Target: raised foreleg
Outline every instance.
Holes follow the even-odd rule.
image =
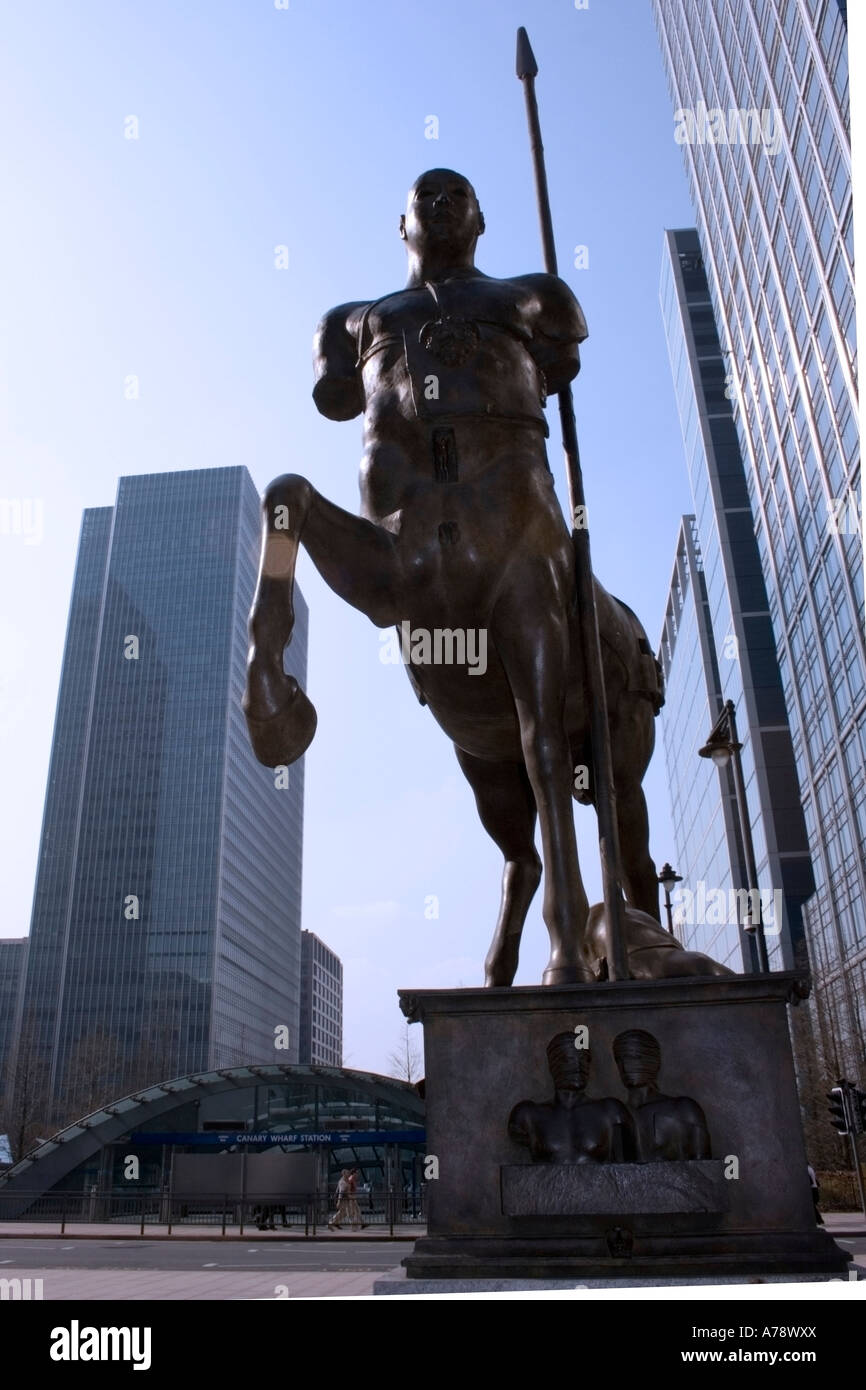
[[[280,477],[268,487],[263,500],[263,540],[258,582],[249,621],[250,643],[246,690],[242,701],[256,758],[269,767],[295,762],[309,746],[316,728],[315,710],[295,679],[283,671],[283,655],[294,627],[293,589],[298,550],[301,541],[327,584],[348,603],[362,611],[380,628],[397,621],[398,563],[392,534],[336,506],[320,495],[304,477],[291,474]]]

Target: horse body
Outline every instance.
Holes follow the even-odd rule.
[[[255,663],[270,651],[272,674],[283,689],[282,706],[293,682],[281,674],[282,652],[291,630],[290,597],[297,543],[301,540],[329,585],[379,626],[432,633],[439,629],[485,633],[485,670],[452,663],[412,663],[406,668],[413,687],[450,740],[475,796],[481,821],[504,855],[500,911],[484,974],[488,985],[510,985],[516,972],[522,927],[542,873],[535,843],[538,800],[527,764],[527,702],[515,696],[514,663],[543,678],[550,650],[563,661],[550,684],[561,737],[557,751],[557,776],[568,797],[592,803],[592,762],[577,613],[574,606],[574,561],[572,544],[537,430],[512,430],[491,462],[489,428],[484,435],[488,450],[485,467],[463,480],[442,485],[421,478],[401,492],[401,506],[379,517],[366,471],[361,474],[362,518],[336,508],[296,474],[277,479],[266,492],[263,567],[253,620]],[[648,645],[634,616],[596,582],[627,902],[658,918],[657,880],[648,849],[648,829],[641,781],[652,752],[660,689],[647,674]],[[474,455],[476,425],[466,422],[453,426],[460,461]],[[293,553],[283,575],[268,575],[268,544]],[[293,522],[282,537],[273,521],[282,506]],[[526,612],[541,613],[538,641],[526,626]],[[267,621],[283,609],[288,619],[275,629]],[[490,527],[490,496],[497,498],[496,526]],[[291,753],[280,751],[263,760],[292,761]],[[281,673],[272,669],[278,652]]]

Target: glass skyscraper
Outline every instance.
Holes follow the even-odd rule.
[[[308,1064],[341,1067],[343,1046],[343,968],[340,959],[312,932],[302,930],[302,964],[299,1062]]]
[[[708,953],[736,970],[758,968],[753,944],[738,927],[743,915],[732,895],[748,884],[730,767],[721,772],[698,754],[726,700],[736,708],[743,771],[771,968],[806,967],[802,907],[815,889],[767,598],[722,355],[697,234],[693,228],[666,232],[660,284],[660,297],[695,512],[681,527],[659,656],[665,674],[666,700],[660,719],[672,800],[677,866],[684,879],[681,892],[683,944]]]
[[[736,816],[726,776],[721,786],[716,768],[697,756],[722,700],[717,656],[709,616],[709,605],[694,515],[682,519],[659,653],[665,681],[665,704],[659,721],[670,792],[676,863],[693,911],[682,913],[683,890],[673,892],[674,932],[686,948],[702,951],[737,972],[751,968],[750,952],[736,922],[713,912],[710,923],[695,905],[699,884],[709,885],[726,896],[746,881],[735,828]]]
[[[0,1103],[7,1093],[9,1082],[8,1068],[12,1057],[13,1043],[18,1023],[19,1005],[27,948],[27,937],[19,938],[0,938]],[[3,1129],[3,1117],[0,1113],[0,1133]]]
[[[248,644],[247,620],[256,581],[260,542],[259,496],[245,467],[121,477],[114,506],[84,513],[60,687],[39,858],[24,998],[21,1042],[49,1060],[54,1108],[72,1107],[90,1072],[112,1093],[193,1071],[248,1062],[297,1061],[300,975],[303,761],[276,773],[258,764],[250,748],[241,706]],[[305,683],[307,608],[296,589],[296,625],[286,668]]]
[[[672,135],[681,143],[696,211],[698,235],[723,349],[775,644],[816,885],[804,914],[826,1070],[861,1075],[866,1047],[866,642],[864,638],[863,549],[859,525],[860,463],[857,401],[846,20],[839,0],[653,0],[656,20],[673,98]]]

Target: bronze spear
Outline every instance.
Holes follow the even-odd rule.
[[[567,383],[558,394],[562,439],[565,458],[575,557],[576,583],[587,702],[590,710],[595,800],[597,814],[605,912],[608,973],[612,981],[630,978],[626,961],[621,863],[607,708],[584,493],[571,385]],[[545,267],[547,273],[557,275],[557,261],[535,86],[538,67],[525,27],[518,28],[516,74],[523,83],[534,170]]]

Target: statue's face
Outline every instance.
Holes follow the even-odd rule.
[[[590,1062],[589,1049],[577,1050],[574,1045],[574,1034],[563,1033],[557,1036],[553,1041],[548,1052],[548,1065],[557,1090],[583,1091],[587,1085]]]
[[[618,1066],[622,1080],[627,1088],[639,1087],[653,1084],[659,1069],[652,1059],[632,1053],[624,1053],[617,1058]]]
[[[410,191],[406,211],[400,222],[400,232],[410,249],[420,253],[429,248],[451,248],[460,253],[471,247],[484,229],[484,222],[474,190],[467,179],[451,170],[434,170],[422,175]]]
[[[587,1079],[579,1067],[557,1067],[552,1074],[556,1090],[563,1091],[581,1092],[586,1089]]]

